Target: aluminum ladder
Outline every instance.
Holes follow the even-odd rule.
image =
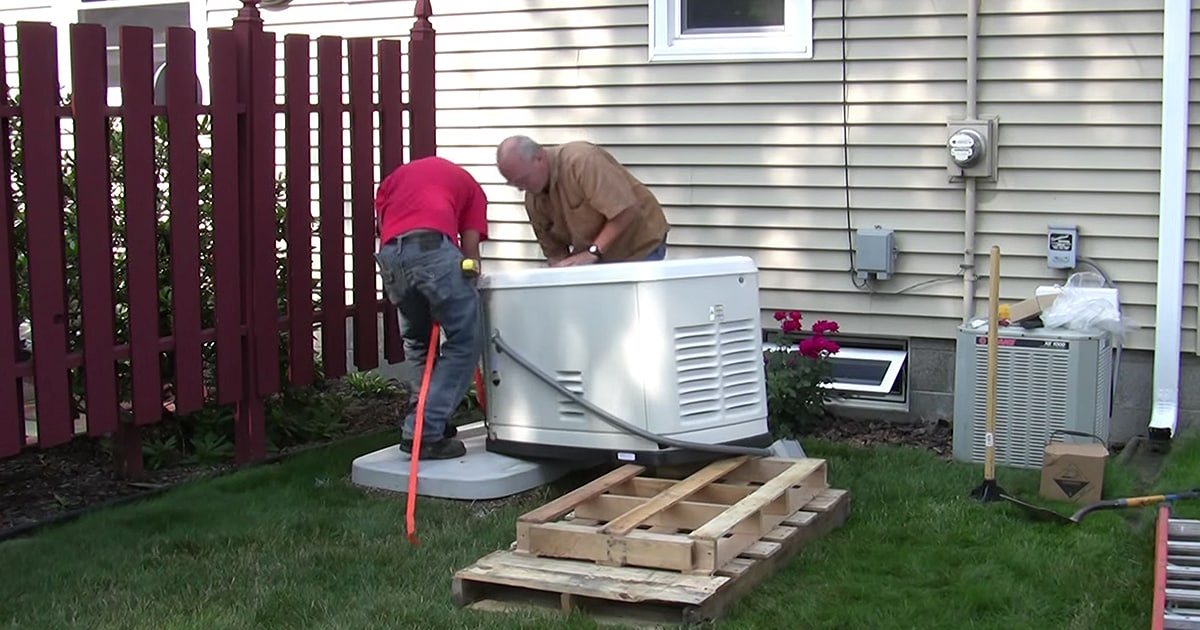
[[[1152,629],[1200,629],[1200,520],[1175,518],[1171,517],[1170,503],[1159,507],[1156,535],[1155,597]]]

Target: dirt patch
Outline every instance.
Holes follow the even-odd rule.
[[[811,437],[846,443],[864,447],[886,444],[901,445],[924,449],[946,458],[952,457],[953,439],[951,424],[943,419],[933,423],[894,423],[833,417],[825,420],[818,425],[804,432],[803,437]]]
[[[102,441],[82,437],[62,446],[45,450],[31,450],[12,458],[0,460],[0,538],[42,523],[62,519],[87,508],[146,496],[189,480],[232,470],[234,465],[183,465],[157,470],[147,470],[145,479],[135,484],[117,477],[112,454]],[[805,436],[831,440],[864,447],[882,444],[894,444],[926,449],[946,458],[951,454],[951,429],[948,423],[926,424],[903,424],[834,418],[805,432]],[[408,410],[406,395],[397,397],[355,398],[344,410],[345,429],[338,440],[398,428]],[[455,420],[460,425],[482,419],[478,410],[462,411]],[[319,443],[283,450],[281,454],[323,445]]]

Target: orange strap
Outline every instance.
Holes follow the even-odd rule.
[[[410,462],[406,517],[407,536],[411,544],[418,546],[419,542],[415,533],[415,505],[417,490],[419,463],[419,454],[421,446],[426,396],[429,385],[435,358],[439,348],[440,332],[440,326],[435,322],[431,327],[431,332],[423,374],[421,386],[418,397]]]
[[[475,373],[475,380],[477,399],[481,412],[486,413],[486,401],[485,390],[480,369],[477,365]]]
[[[406,519],[407,537],[411,544],[420,545],[415,533],[415,507],[419,468],[419,455],[422,439],[425,403],[435,358],[438,351],[440,339],[440,326],[434,322],[431,328],[431,333],[420,390],[418,396],[413,438],[407,494]],[[481,410],[485,410],[485,396],[480,368],[476,365],[475,378],[477,394]]]

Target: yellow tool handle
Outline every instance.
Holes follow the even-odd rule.
[[[461,269],[464,276],[472,277],[479,274],[479,268],[475,260],[471,258],[463,258],[461,265]]]

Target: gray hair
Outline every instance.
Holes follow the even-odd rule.
[[[507,149],[515,152],[522,162],[527,162],[533,159],[542,148],[540,144],[527,136],[521,135],[515,135],[507,138],[499,144],[497,151],[497,160]]]

